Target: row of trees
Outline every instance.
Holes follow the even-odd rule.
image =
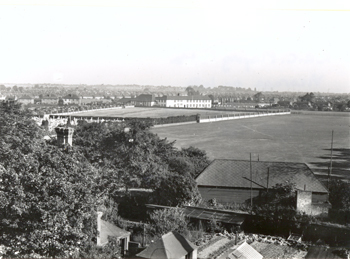
[[[57,147],[56,140],[45,142],[43,130],[28,116],[28,111],[21,110],[17,103],[1,102],[0,108],[0,243],[7,248],[5,257],[95,257],[96,253],[110,255],[110,250],[105,253],[95,247],[97,231],[96,226],[96,210],[103,208],[111,208],[120,194],[120,190],[127,192],[132,188],[146,188],[151,190],[151,200],[160,204],[173,206],[179,204],[199,201],[200,197],[193,177],[209,163],[206,153],[195,148],[179,150],[174,147],[174,143],[160,138],[148,130],[151,125],[143,122],[131,121],[126,124],[116,124],[106,123],[102,124],[81,122],[75,131],[73,146]]]

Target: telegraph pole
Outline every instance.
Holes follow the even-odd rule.
[[[252,167],[251,152],[250,155],[250,192],[251,208],[251,213],[252,211],[253,204],[252,189]]]
[[[332,163],[333,147],[333,136],[334,130],[332,130],[332,134],[331,149],[331,153],[330,164],[328,172],[328,176],[327,187],[329,189],[330,178],[332,173]]]

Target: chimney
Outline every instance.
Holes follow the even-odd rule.
[[[73,128],[69,127],[56,127],[55,129],[57,136],[57,142],[59,147],[61,147],[65,145],[66,144],[70,144],[68,145],[72,146],[72,138],[74,130]]]
[[[97,246],[101,246],[102,244],[101,245],[100,234],[102,229],[101,222],[101,218],[103,214],[103,212],[99,211],[97,213],[97,232],[98,230],[97,237]]]

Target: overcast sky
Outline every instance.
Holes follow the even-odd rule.
[[[203,85],[207,87],[215,87],[219,85],[252,88],[263,91],[301,91],[350,93],[350,1],[284,1],[146,1],[101,1],[87,0],[79,2],[70,0],[56,1],[8,0],[0,0],[0,83],[125,84],[184,86],[193,85]]]

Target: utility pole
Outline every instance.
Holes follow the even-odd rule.
[[[267,192],[268,194],[269,182],[269,168],[268,166],[267,177],[267,185],[266,190],[267,188]]]
[[[253,204],[252,189],[252,167],[251,152],[250,155],[250,192],[251,208],[251,213],[252,211]]]
[[[334,131],[332,129],[332,136],[331,147],[331,151],[330,166],[328,171],[328,175],[327,188],[329,189],[330,178],[332,173],[332,162],[333,146],[333,135]]]

